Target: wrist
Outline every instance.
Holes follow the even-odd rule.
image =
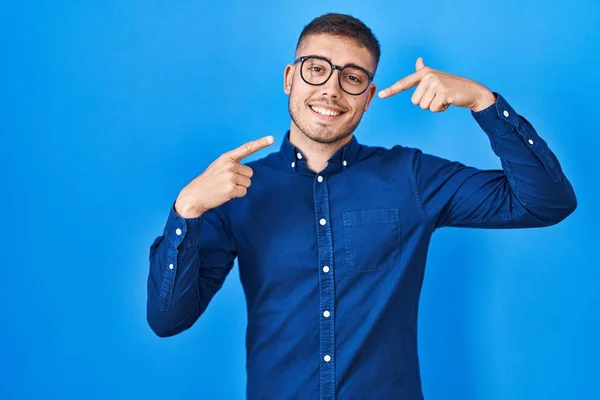
[[[471,109],[474,112],[479,112],[487,108],[496,103],[497,99],[495,94],[486,88],[479,97],[475,104]]]
[[[193,202],[188,200],[185,196],[180,195],[177,199],[174,206],[176,213],[183,218],[187,219],[199,217],[207,210],[200,206],[199,206]]]

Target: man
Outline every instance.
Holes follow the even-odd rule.
[[[417,351],[417,311],[428,246],[433,231],[440,227],[517,228],[549,226],[560,222],[576,209],[576,197],[556,158],[528,121],[516,113],[501,95],[493,93],[481,84],[427,67],[419,57],[415,72],[379,93],[382,99],[416,86],[411,102],[436,113],[452,106],[470,109],[502,163],[503,170],[479,170],[398,145],[390,149],[360,145],[353,133],[377,92],[372,80],[380,57],[379,43],[364,23],[347,15],[327,14],[312,21],[300,34],[294,62],[284,70],[284,90],[289,96],[291,126],[277,152],[243,166],[242,159],[274,142],[273,136],[256,140],[220,156],[200,175],[182,189],[169,214],[164,233],[151,244],[147,317],[152,330],[163,338],[186,330],[201,316],[231,270],[236,256],[247,303],[247,395],[248,399],[423,399]]]

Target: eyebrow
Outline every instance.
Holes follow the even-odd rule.
[[[368,69],[366,68],[361,66],[354,63],[349,63],[339,67],[345,68],[346,67],[355,67],[363,69],[371,73],[373,73]],[[330,58],[323,56],[315,54],[311,54],[310,57],[315,57],[323,59],[328,61],[333,65],[335,65],[331,60]]]

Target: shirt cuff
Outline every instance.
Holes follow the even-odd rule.
[[[175,202],[171,207],[165,228],[163,234],[175,247],[177,247],[184,242],[185,247],[189,247],[193,246],[199,242],[199,236],[202,223],[204,219],[203,215],[195,218],[184,218],[177,214],[174,207]]]
[[[474,118],[481,128],[489,135],[501,135],[511,131],[519,126],[519,116],[503,97],[499,93],[493,92],[496,97],[496,102],[483,110],[477,112],[471,111]]]

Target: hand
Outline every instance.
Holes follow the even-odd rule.
[[[495,103],[496,97],[491,91],[484,86],[472,80],[438,71],[424,65],[423,59],[419,57],[415,64],[416,72],[400,80],[391,86],[379,92],[379,97],[386,98],[411,88],[417,86],[412,96],[411,100],[414,105],[419,105],[422,109],[437,112],[445,111],[451,105],[468,108],[475,112],[485,109]]]
[[[250,179],[253,175],[252,168],[239,163],[242,159],[274,143],[274,136],[268,136],[245,144],[236,149],[223,154],[217,159],[200,175],[182,189],[175,203],[175,211],[184,218],[196,218],[206,211],[219,206],[234,198],[244,197],[251,183]]]

